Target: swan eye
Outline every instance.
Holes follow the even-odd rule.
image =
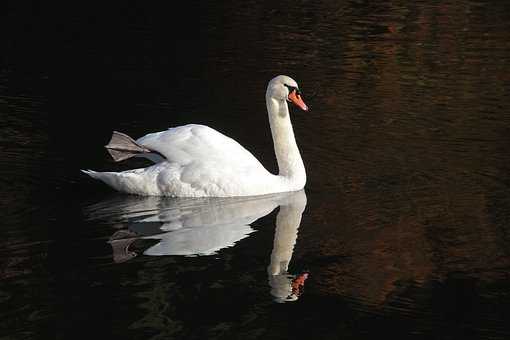
[[[296,91],[297,96],[298,95],[301,95],[301,91],[296,87],[285,84],[283,85],[285,86],[289,89],[289,93],[293,93],[291,92]]]

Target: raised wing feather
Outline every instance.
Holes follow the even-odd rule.
[[[246,170],[246,168],[260,168],[264,169],[261,163],[247,150],[234,140],[209,127],[202,125],[190,124],[169,129],[165,131],[156,133],[152,133],[138,139],[138,143],[162,154],[169,162],[184,166],[193,162],[197,162],[205,164],[220,164],[224,166]]]

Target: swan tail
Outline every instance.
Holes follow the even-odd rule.
[[[94,179],[99,180],[116,189],[116,177],[118,177],[117,173],[111,172],[99,172],[91,170],[79,170],[83,173],[89,176]]]
[[[137,142],[127,135],[116,131],[113,131],[111,139],[105,147],[115,162],[119,162],[141,154],[144,154],[154,152],[149,149],[137,143]]]
[[[116,190],[127,193],[142,194],[143,192],[140,183],[140,176],[130,171],[122,172],[99,172],[91,170],[81,170],[82,173],[86,174],[92,178],[99,180]]]

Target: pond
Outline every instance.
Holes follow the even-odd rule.
[[[510,94],[510,9],[506,4],[483,1],[396,1],[380,3],[357,1],[312,1],[187,3],[174,12],[150,5],[44,7],[16,4],[8,10],[9,37],[0,75],[0,186],[0,206],[4,212],[0,228],[0,339],[89,339],[94,336],[115,339],[323,339],[509,339],[510,287]],[[142,197],[120,194],[81,173],[80,168],[114,172],[148,165],[139,159],[115,163],[103,147],[114,129],[135,137],[189,123],[205,124],[239,141],[273,174],[278,171],[264,99],[267,82],[280,73],[296,78],[310,111],[291,110],[292,124],[307,172],[307,183],[303,191],[245,198],[200,198]]]

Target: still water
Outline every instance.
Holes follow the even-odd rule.
[[[0,208],[0,338],[7,339],[273,339],[510,339],[510,226],[510,98],[510,8],[503,2],[473,1],[394,1],[376,4],[364,1],[284,1],[272,3],[226,1],[209,5],[190,2],[177,12],[151,7],[80,7],[58,8],[16,5],[8,9],[9,40],[0,75]],[[228,199],[196,199],[148,198],[120,195],[81,174],[78,169],[117,170],[146,165],[138,161],[113,164],[103,147],[114,129],[135,137],[186,123],[204,123],[234,138],[249,149],[270,171],[277,171],[264,101],[266,82],[277,74],[288,74],[298,81],[310,112],[291,111],[295,132],[309,178],[304,191],[256,198]]]

